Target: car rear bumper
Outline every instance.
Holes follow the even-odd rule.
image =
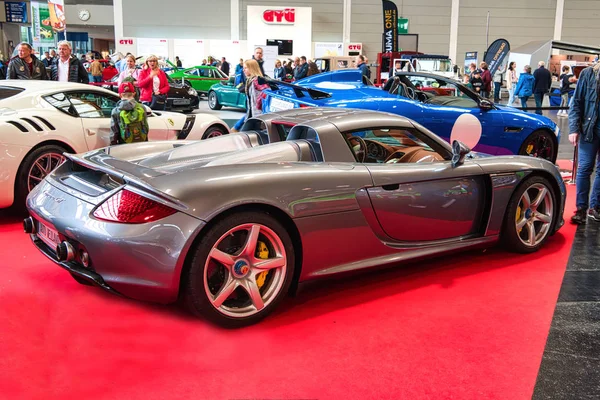
[[[34,221],[35,230],[30,236],[35,246],[51,260],[74,275],[92,283],[110,292],[139,300],[161,303],[170,303],[178,298],[180,278],[186,255],[200,229],[204,226],[204,222],[183,213],[177,213],[153,223],[139,224],[121,224],[99,220],[92,217],[95,205],[72,195],[52,185],[46,179],[29,194],[27,201],[27,207]],[[73,247],[75,255],[71,261],[59,261],[55,249],[42,240],[39,231],[41,224],[57,232],[59,237],[53,244],[66,241]],[[86,268],[82,259],[83,252],[88,254],[89,262]]]

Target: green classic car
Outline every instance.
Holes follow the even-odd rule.
[[[246,109],[246,95],[238,91],[237,87],[234,85],[235,77],[231,77],[230,79],[216,84],[211,87],[208,93],[208,101],[209,107],[213,110],[220,110],[223,106],[244,109]]]
[[[206,95],[214,84],[228,80],[228,77],[221,71],[217,68],[212,66],[197,66],[189,68],[173,70],[169,75],[173,80],[182,80],[191,86],[200,94]]]

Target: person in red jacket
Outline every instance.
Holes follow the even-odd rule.
[[[139,78],[137,84],[140,90],[140,101],[154,110],[165,110],[166,106],[167,94],[170,88],[166,74],[159,68],[157,56],[152,55],[147,58],[145,67],[139,74]]]
[[[481,92],[480,93],[481,97],[485,98],[489,98],[490,96],[492,84],[492,79],[491,74],[488,68],[488,64],[486,62],[482,62],[481,61],[480,66],[481,71],[482,69],[481,78],[483,82],[483,87]]]

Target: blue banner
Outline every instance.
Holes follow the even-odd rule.
[[[5,6],[6,22],[17,23],[29,23],[28,16],[27,8],[28,3],[24,2],[5,2]]]

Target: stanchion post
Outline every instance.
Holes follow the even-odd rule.
[[[571,185],[576,184],[576,176],[578,165],[578,141],[577,141],[574,147],[573,165],[572,170],[572,174],[571,179],[566,183]]]

